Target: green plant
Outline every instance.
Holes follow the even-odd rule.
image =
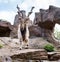
[[[4,45],[0,44],[0,48],[4,47],[2,46]]]
[[[54,51],[54,46],[50,44],[48,44],[44,46],[44,48],[47,52],[51,52]]]

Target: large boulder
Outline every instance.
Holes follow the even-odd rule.
[[[10,34],[12,25],[8,22],[6,21],[0,20],[0,37],[8,37]]]
[[[36,12],[35,15],[34,24],[39,26],[41,29],[42,30],[40,30],[42,35],[41,36],[41,37],[45,37],[48,41],[56,45],[59,45],[55,38],[54,39],[53,31],[54,33],[54,28],[56,23],[60,24],[60,8],[53,6],[49,6],[49,9],[45,10],[46,9],[40,9],[40,12]]]
[[[35,14],[34,24],[38,24],[40,27],[48,29],[53,29],[53,27],[54,27],[56,23],[60,24],[60,8],[53,6],[49,6],[49,9],[45,10],[46,9],[40,9],[40,12],[36,13]]]

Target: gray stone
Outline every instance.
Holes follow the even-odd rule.
[[[9,37],[10,35],[11,30],[12,26],[9,22],[2,20],[0,20],[0,37]]]
[[[34,24],[39,26],[41,29],[40,28],[41,36],[41,37],[45,37],[49,42],[54,44],[55,46],[59,45],[55,38],[54,39],[53,31],[54,33],[54,28],[56,23],[60,24],[60,8],[53,6],[49,6],[49,9],[45,10],[46,9],[40,9],[40,12],[36,12],[35,15]]]

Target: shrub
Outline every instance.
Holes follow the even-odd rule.
[[[0,44],[0,48],[4,47],[2,46],[4,45]]]
[[[44,48],[47,52],[51,52],[54,51],[54,46],[50,44],[48,44],[44,46]]]

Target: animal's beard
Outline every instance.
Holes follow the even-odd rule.
[[[26,30],[26,27],[20,29],[21,31],[22,37],[24,42],[25,38]]]

